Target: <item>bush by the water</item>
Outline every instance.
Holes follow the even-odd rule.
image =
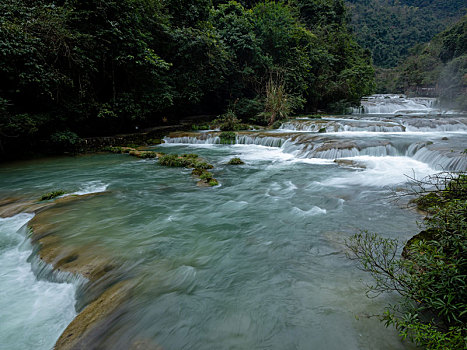
[[[427,182],[437,190],[422,190],[423,196],[415,202],[432,213],[424,221],[425,230],[407,242],[403,250],[403,257],[398,257],[402,247],[396,240],[384,238],[374,233],[362,232],[351,238],[346,244],[350,251],[349,257],[356,260],[361,269],[370,273],[374,281],[367,292],[376,294],[398,292],[402,298],[399,304],[387,308],[381,319],[387,325],[394,325],[404,339],[408,337],[418,345],[428,349],[465,349],[467,337],[467,198],[467,174],[449,175],[444,174],[432,177]]]
[[[235,144],[236,138],[236,133],[231,131],[226,131],[224,132],[222,132],[219,136],[221,145],[222,144]]]
[[[55,191],[44,194],[40,197],[40,201],[50,200],[63,195],[66,194],[66,191],[60,190],[56,190],[58,191]]]

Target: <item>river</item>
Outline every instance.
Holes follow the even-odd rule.
[[[405,241],[417,232],[419,215],[393,199],[394,191],[403,193],[410,177],[421,178],[441,170],[466,171],[467,118],[459,114],[441,114],[430,104],[407,99],[410,108],[384,106],[374,113],[324,117],[320,119],[301,118],[284,123],[279,130],[238,133],[235,145],[219,145],[219,132],[177,133],[166,136],[165,143],[149,149],[169,153],[197,153],[214,165],[213,173],[220,185],[210,188],[198,188],[188,169],[161,167],[155,159],[142,160],[123,154],[99,154],[41,159],[3,164],[0,168],[0,198],[37,199],[41,194],[59,188],[75,194],[103,193],[45,211],[50,213],[42,219],[67,250],[105,257],[110,272],[95,279],[55,271],[37,258],[37,246],[31,245],[27,225],[34,215],[24,213],[0,220],[0,349],[50,349],[66,327],[81,310],[107,287],[121,281],[131,281],[131,293],[98,330],[89,335],[93,349],[412,349],[412,344],[401,341],[394,330],[385,328],[373,315],[381,312],[387,303],[397,301],[397,296],[389,295],[374,299],[366,299],[364,282],[369,278],[346,258],[343,241],[360,230],[368,230]],[[233,157],[240,157],[246,164],[238,166],[225,165]],[[416,103],[425,107],[413,108]]]

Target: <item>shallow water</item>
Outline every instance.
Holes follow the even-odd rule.
[[[365,297],[362,281],[368,278],[345,257],[344,239],[363,229],[404,240],[417,233],[419,216],[391,198],[393,188],[404,187],[408,175],[420,178],[435,172],[434,167],[407,154],[373,156],[362,153],[346,159],[364,164],[366,168],[340,167],[330,158],[305,156],[285,144],[280,147],[267,147],[259,145],[166,144],[153,148],[168,153],[198,153],[214,165],[213,173],[221,185],[213,188],[198,188],[188,169],[160,167],[155,160],[141,160],[124,155],[90,155],[73,158],[54,158],[10,164],[0,167],[0,197],[21,196],[36,198],[41,194],[57,188],[82,193],[107,190],[106,194],[68,205],[60,213],[49,218],[66,244],[85,246],[111,256],[118,268],[113,272],[118,280],[131,279],[137,282],[132,297],[123,305],[102,336],[95,340],[95,346],[106,349],[127,349],[142,342],[167,349],[311,349],[409,349],[410,345],[401,341],[394,330],[385,328],[377,319],[365,316],[381,312],[385,304],[396,299],[393,295],[371,300]],[[0,343],[9,346],[26,333],[45,340],[34,348],[49,349],[75,313],[69,294],[75,289],[79,312],[89,287],[77,287],[70,284],[54,284],[57,301],[50,307],[46,293],[17,294],[15,280],[1,279],[3,306],[13,304],[7,324],[24,324],[7,330],[0,322]],[[1,243],[16,250],[24,239],[26,232],[14,233],[29,219],[25,215],[0,221],[0,235],[5,242],[15,237],[17,243]],[[446,132],[439,130],[435,137],[423,133],[415,135],[372,135],[405,147],[428,138],[441,141]],[[30,324],[22,321],[31,314],[31,304],[63,318],[55,318],[55,327],[46,332],[41,327],[47,314],[30,318]],[[16,265],[27,266],[28,251],[15,253]],[[247,163],[240,166],[224,165],[235,155]],[[368,139],[368,135],[355,132],[345,138]],[[450,133],[450,142],[464,139],[465,135]],[[36,281],[32,278],[24,282],[30,286],[47,281]],[[335,140],[344,137],[336,134],[324,137]],[[2,251],[1,259],[12,259]]]

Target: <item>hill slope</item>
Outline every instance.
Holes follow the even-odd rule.
[[[379,92],[402,92],[415,95],[428,95],[439,96],[441,103],[445,106],[467,110],[467,16],[464,16],[460,21],[434,37],[429,43],[414,47],[411,54],[403,64],[391,71],[385,71],[389,74],[380,74],[380,84],[378,88]]]
[[[457,21],[466,13],[467,5],[467,0],[346,0],[347,5],[351,8],[351,24],[359,44],[368,49],[372,52],[374,64],[379,67],[389,68],[397,66],[409,53],[409,49],[417,44],[427,42],[449,25]]]

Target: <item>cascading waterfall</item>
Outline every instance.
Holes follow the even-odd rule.
[[[456,114],[456,111],[449,111],[436,108],[436,104],[437,100],[434,98],[423,97],[413,98],[408,98],[404,95],[380,94],[374,95],[362,98],[361,106],[352,109],[352,114],[387,114],[391,115],[404,114],[408,115],[415,114]]]
[[[241,135],[237,135],[235,140],[235,144],[252,145],[257,145],[269,147],[280,147],[285,140],[281,138],[270,136]],[[214,136],[200,133],[196,136],[169,137],[165,137],[164,140],[166,143],[173,144],[221,144],[221,140],[219,136]]]
[[[427,164],[434,169],[452,171],[462,171],[466,169],[466,156],[463,149],[459,148],[460,140],[464,140],[467,129],[467,118],[459,116],[455,118],[442,118],[398,117],[390,119],[377,117],[363,119],[330,117],[316,120],[310,119],[299,119],[289,121],[283,124],[277,132],[261,132],[239,133],[236,137],[235,143],[245,145],[256,145],[280,148],[283,152],[302,159],[333,159],[365,156],[380,157],[409,157]],[[220,144],[219,133],[197,133],[195,134],[170,137],[164,139],[169,144]],[[438,147],[434,147],[431,140],[426,140],[427,136],[440,138],[446,134]],[[391,135],[410,135],[411,141],[403,137],[392,137]],[[338,135],[345,135],[344,139]]]
[[[0,218],[0,262],[4,272],[0,276],[0,281],[2,288],[0,302],[0,325],[0,339],[5,339],[15,333],[20,334],[22,329],[28,329],[23,337],[16,338],[14,344],[4,348],[11,350],[37,348],[49,349],[53,347],[56,339],[76,315],[74,307],[76,287],[83,282],[82,278],[66,273],[55,271],[36,256],[30,243],[26,238],[28,234],[26,224],[35,215],[29,214],[21,214],[8,218]],[[21,323],[14,322],[17,318],[22,319]]]
[[[195,136],[186,136],[176,137],[170,138],[172,137],[166,137],[163,139],[165,143],[180,144],[220,144],[221,142],[219,137],[217,136],[211,136],[208,134],[200,133],[199,136],[193,137]]]

